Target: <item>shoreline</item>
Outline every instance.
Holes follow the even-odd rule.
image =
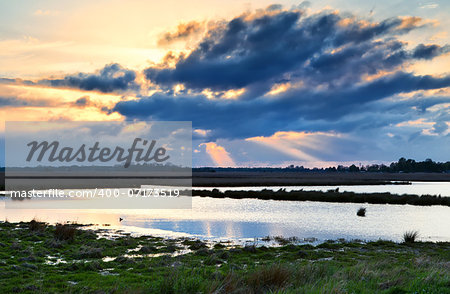
[[[0,291],[5,292],[73,292],[184,293],[261,293],[284,291],[291,293],[306,292],[359,292],[370,293],[389,292],[423,292],[447,293],[450,280],[450,242],[415,242],[399,243],[381,240],[373,242],[330,240],[315,246],[308,244],[296,245],[295,240],[278,236],[272,238],[279,244],[275,247],[247,245],[241,246],[223,242],[206,243],[196,238],[165,238],[149,236],[132,236],[125,234],[111,238],[103,238],[100,231],[87,230],[76,224],[50,225],[36,221],[11,223],[0,222]]]

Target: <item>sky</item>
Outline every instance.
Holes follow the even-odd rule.
[[[193,166],[286,166],[290,164],[317,167],[353,164],[389,163],[403,157],[421,160],[428,158],[438,161],[447,161],[450,148],[450,2],[442,0],[426,1],[355,1],[224,1],[209,0],[179,1],[104,0],[94,1],[17,1],[0,1],[0,143],[4,142],[5,121],[192,121]],[[0,165],[4,164],[4,154],[0,151]]]

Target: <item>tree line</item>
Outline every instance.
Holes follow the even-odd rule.
[[[377,164],[362,166],[357,166],[354,164],[347,167],[340,165],[336,168],[337,167],[330,167],[325,169],[325,171],[337,171],[360,172],[387,172],[391,173],[402,172],[406,173],[419,172],[435,173],[450,172],[450,161],[444,162],[435,162],[431,159],[427,159],[424,161],[416,161],[413,159],[407,159],[403,157],[396,162],[392,162],[389,166],[382,164]]]
[[[416,161],[413,159],[407,159],[403,157],[396,162],[392,162],[390,165],[381,164],[363,165],[359,164],[358,166],[354,164],[349,166],[339,165],[334,167],[320,168],[308,168],[301,166],[290,165],[286,167],[209,167],[205,167],[193,168],[193,172],[239,171],[284,172],[288,171],[305,172],[374,172],[397,173],[411,173],[415,172],[436,173],[441,173],[445,172],[450,173],[450,161],[444,162],[436,162],[431,159],[427,159],[423,161]]]

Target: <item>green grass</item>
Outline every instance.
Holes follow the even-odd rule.
[[[0,293],[22,292],[59,293],[450,293],[450,243],[431,243],[417,242],[400,244],[388,241],[381,241],[365,243],[358,242],[330,241],[317,246],[305,245],[296,245],[281,237],[275,237],[281,247],[232,246],[228,243],[207,244],[196,239],[164,239],[150,236],[132,237],[124,235],[114,239],[99,238],[96,233],[75,225],[69,225],[75,230],[74,237],[62,240],[55,236],[56,226],[25,223],[0,223]]]

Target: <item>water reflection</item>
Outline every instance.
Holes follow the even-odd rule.
[[[450,231],[448,227],[450,220],[450,207],[439,206],[383,205],[372,204],[363,206],[368,208],[366,217],[357,217],[356,212],[362,204],[282,201],[250,199],[221,199],[192,197],[192,209],[117,210],[46,210],[42,209],[30,210],[10,209],[0,208],[1,216],[11,221],[28,221],[34,218],[53,223],[57,222],[74,221],[86,224],[98,224],[98,228],[105,224],[110,224],[109,228],[118,229],[133,233],[172,237],[185,236],[193,236],[208,239],[249,239],[276,236],[307,238],[315,237],[320,240],[341,238],[370,240],[385,239],[400,241],[404,232],[408,230],[419,230],[422,240],[441,241],[450,241]],[[119,217],[124,220],[119,223]]]

